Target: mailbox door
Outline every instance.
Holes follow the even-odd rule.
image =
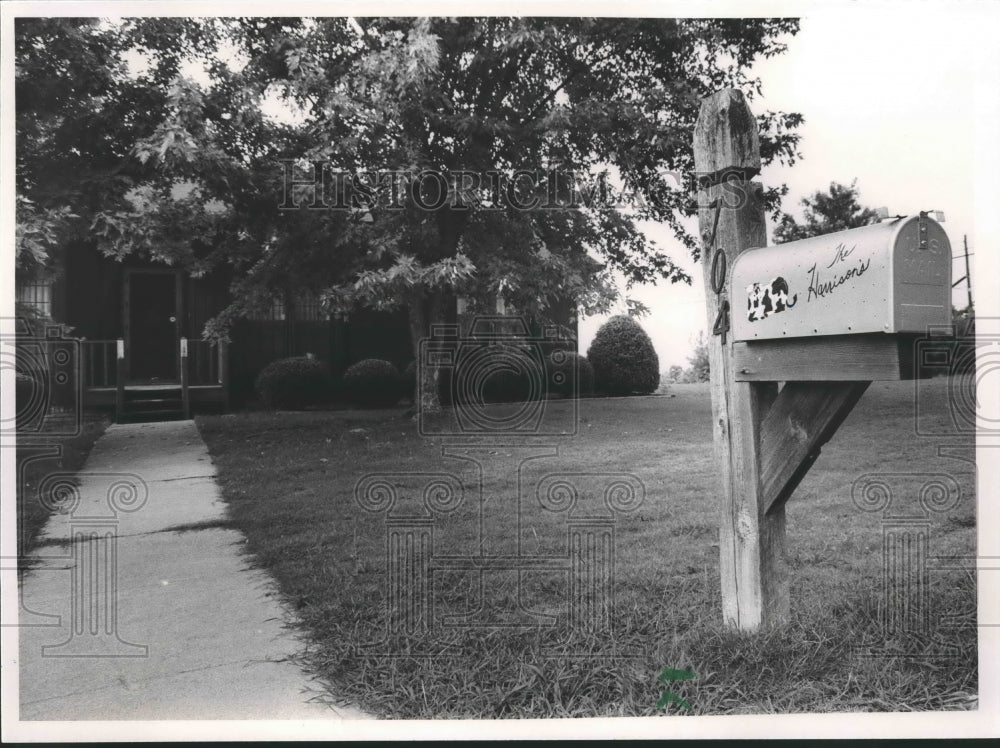
[[[913,218],[905,222],[896,237],[894,256],[893,306],[896,332],[927,333],[929,326],[948,325],[951,321],[951,273],[952,263],[950,242],[943,228],[934,220]]]

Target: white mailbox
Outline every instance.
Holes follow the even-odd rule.
[[[951,323],[951,247],[946,233],[937,221],[924,214],[745,252],[734,261],[730,276],[730,298],[733,340],[748,341],[874,333],[927,333],[929,327]]]

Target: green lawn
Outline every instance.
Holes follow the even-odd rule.
[[[792,578],[792,622],[787,629],[750,635],[731,632],[722,625],[718,573],[716,483],[706,386],[674,385],[665,397],[581,400],[578,434],[557,439],[559,454],[523,463],[521,502],[517,501],[516,468],[524,452],[509,445],[480,449],[467,444],[445,457],[440,440],[423,437],[401,410],[244,414],[197,419],[214,458],[234,524],[246,534],[255,563],[271,572],[310,636],[304,663],[340,696],[380,716],[413,718],[588,716],[957,709],[974,707],[977,689],[974,575],[958,570],[929,572],[927,636],[887,634],[877,612],[883,591],[882,514],[861,512],[851,501],[851,483],[866,473],[892,473],[896,514],[916,516],[920,474],[946,473],[963,491],[959,505],[928,517],[931,556],[975,553],[974,464],[938,454],[939,444],[957,445],[958,456],[972,456],[971,436],[918,436],[915,428],[914,383],[874,383],[788,503],[788,557]],[[567,586],[567,514],[544,510],[535,498],[535,485],[556,473],[577,487],[580,507],[600,507],[599,474],[632,473],[646,488],[642,505],[614,518],[614,608],[608,631],[569,623],[567,612],[578,595]],[[423,473],[452,473],[464,487],[464,500],[449,514],[436,514],[432,550],[437,568],[427,592],[431,631],[406,636],[387,576],[387,531],[392,527],[419,525],[402,515],[416,507],[430,478]],[[365,511],[355,500],[355,485],[367,475],[389,475],[398,495],[391,524],[385,512]],[[949,381],[920,382],[921,429],[942,430],[949,424]],[[445,568],[481,553],[549,558],[549,568],[483,572]],[[665,668],[691,670],[695,677],[663,685],[657,678]],[[481,507],[475,457],[486,463],[482,492],[489,500]],[[656,703],[667,689],[690,705]],[[548,402],[564,418],[573,402]],[[471,612],[475,625],[455,619]],[[877,656],[862,654],[871,643]]]
[[[18,440],[17,455],[19,483],[17,493],[18,529],[18,556],[22,558],[36,546],[38,535],[50,516],[53,502],[38,495],[39,486],[47,476],[55,472],[76,472],[82,467],[93,445],[106,429],[108,422],[103,416],[88,414],[82,421],[80,433],[74,436],[47,436],[43,433],[26,435]],[[42,457],[46,449],[61,446],[61,452],[55,457]]]

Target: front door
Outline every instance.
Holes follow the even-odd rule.
[[[144,383],[179,382],[178,358],[179,354],[179,287],[177,274],[172,271],[131,271],[126,276],[126,289],[127,355],[130,381]]]

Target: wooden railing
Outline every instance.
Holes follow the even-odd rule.
[[[179,343],[180,378],[182,399],[183,415],[185,419],[190,419],[190,401],[189,382],[190,376],[188,355],[189,351],[189,347],[187,338],[181,337]]]
[[[81,340],[81,349],[83,357],[81,370],[84,378],[83,384],[84,388],[96,388],[115,387],[117,383],[118,373],[116,350],[117,340]]]
[[[229,410],[228,374],[228,355],[227,344],[207,341],[181,339],[181,377],[182,395],[184,402],[185,416],[188,417],[190,412],[189,397],[189,386],[220,386],[224,394],[223,411]]]
[[[199,340],[182,339],[180,343],[180,379],[185,405],[185,413],[189,412],[188,387],[221,387],[225,393],[224,409],[228,410],[228,353],[226,344]],[[107,388],[116,390],[116,408],[120,412],[123,405],[126,380],[125,361],[125,343],[123,339],[111,340],[81,340],[83,389]]]
[[[82,370],[84,379],[83,384],[85,388],[115,388],[118,381],[118,360],[117,351],[120,340],[81,340],[81,348],[83,355]],[[200,340],[187,340],[187,372],[189,384],[193,386],[220,385],[225,384],[225,346],[212,342]]]
[[[125,371],[125,344],[123,339],[119,339],[115,341],[116,345],[117,371],[116,398],[115,402],[116,422],[121,422],[124,409],[124,391],[126,374]]]
[[[224,366],[222,361],[225,351],[225,346],[213,342],[201,340],[187,340],[187,367],[189,384],[195,386],[224,384],[223,375]]]

